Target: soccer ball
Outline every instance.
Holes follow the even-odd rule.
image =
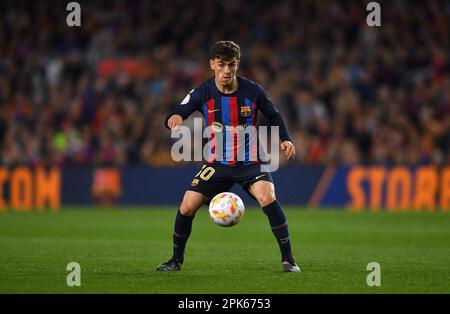
[[[242,220],[245,210],[244,204],[240,197],[234,193],[228,192],[224,192],[216,195],[211,201],[209,205],[209,213],[211,218],[214,223],[220,226],[225,227],[229,227],[233,226],[237,224]]]

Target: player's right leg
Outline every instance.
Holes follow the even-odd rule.
[[[159,265],[156,269],[156,271],[180,271],[183,263],[186,244],[192,229],[192,222],[198,209],[205,203],[207,202],[209,198],[199,192],[187,190],[184,196],[175,220],[173,235],[173,257],[168,261]]]
[[[176,218],[175,223],[173,237],[173,256],[169,261],[158,266],[156,271],[167,271],[180,270],[184,259],[184,255],[186,244],[192,229],[192,222],[196,212],[203,204],[207,204],[215,195],[221,192],[229,190],[233,183],[228,177],[228,167],[218,164],[203,164],[202,167],[195,176],[185,194]]]

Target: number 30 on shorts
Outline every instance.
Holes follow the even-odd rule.
[[[208,181],[215,172],[215,170],[214,168],[210,166],[206,167],[206,165],[203,165],[202,169],[195,175],[195,177],[200,176],[201,179],[205,181]]]

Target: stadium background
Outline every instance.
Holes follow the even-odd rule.
[[[195,172],[196,163],[174,163],[170,156],[171,140],[169,131],[162,127],[166,114],[183,99],[187,92],[212,75],[207,65],[209,48],[218,39],[233,39],[242,46],[241,74],[259,82],[264,86],[285,118],[297,149],[296,160],[288,163],[281,157],[281,169],[275,176],[279,198],[290,204],[316,206],[366,207],[400,209],[450,209],[450,103],[449,22],[450,6],[447,1],[433,1],[410,4],[406,1],[381,1],[382,27],[366,26],[366,1],[189,1],[80,1],[82,12],[81,27],[69,27],[66,23],[66,1],[3,1],[0,5],[0,160],[1,208],[11,207],[19,210],[34,207],[88,204],[177,204]],[[57,169],[57,177],[35,173],[38,167]],[[355,175],[352,170],[359,164],[365,168]],[[246,202],[252,201],[240,192]]]
[[[381,27],[367,27],[366,1],[263,1],[192,1],[170,0],[81,1],[81,27],[69,27],[66,23],[68,1],[0,0],[0,293],[288,293],[450,293],[450,234],[450,5],[448,1],[381,1]],[[285,118],[297,149],[296,159],[287,163],[282,155],[280,169],[274,174],[277,196],[287,214],[294,255],[302,270],[298,277],[282,273],[276,243],[260,208],[241,189],[236,190],[247,206],[244,220],[234,228],[219,228],[211,222],[204,207],[197,213],[181,273],[160,274],[153,269],[171,255],[173,223],[177,206],[198,165],[190,162],[174,163],[170,157],[171,135],[162,125],[165,116],[195,86],[213,74],[208,70],[208,48],[218,39],[233,39],[242,46],[241,74],[262,83]],[[81,287],[67,285],[68,264],[75,261],[81,265]],[[381,286],[371,286],[366,283],[370,261],[381,264]],[[164,309],[173,307],[162,298],[154,298],[151,303],[164,302]]]

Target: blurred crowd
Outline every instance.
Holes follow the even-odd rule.
[[[351,164],[368,162],[392,164],[450,164],[450,2],[443,0],[414,2],[398,0],[379,1],[382,10],[381,27],[367,27],[366,1],[238,1],[126,0],[112,1],[81,1],[81,27],[69,27],[66,23],[67,12],[65,1],[41,1],[8,0],[0,2],[0,163],[4,165],[48,165],[149,164],[157,166],[174,164],[170,156],[171,135],[163,126],[165,116],[193,88],[212,75],[208,63],[210,46],[219,39],[234,40],[242,46],[241,74],[260,83],[267,91],[286,121],[297,149],[296,162],[309,164]]]

